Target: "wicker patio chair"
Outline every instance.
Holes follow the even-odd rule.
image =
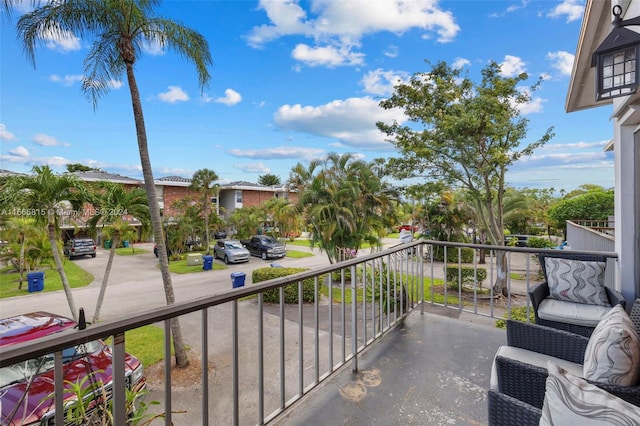
[[[489,426],[537,424],[540,418],[546,387],[547,369],[506,357],[496,356],[495,363],[499,389],[489,391],[488,396]],[[587,337],[540,325],[507,320],[507,345],[529,350],[582,365],[588,341]],[[640,385],[627,387],[597,382],[587,381],[630,403],[640,407]],[[636,330],[640,333],[640,299],[636,299],[631,311],[630,316]]]
[[[574,253],[568,253],[560,251],[556,253],[540,253],[538,257],[542,270],[545,281],[529,290],[529,294],[534,312],[536,324],[544,325],[550,327],[589,337],[595,328],[595,324],[591,326],[576,324],[567,322],[553,321],[539,317],[538,312],[540,305],[550,294],[545,263],[545,258],[550,257],[574,260],[606,262],[607,258],[605,256],[588,254]],[[623,295],[619,292],[609,287],[605,286],[605,290],[610,304],[612,307],[619,303],[626,309],[626,301]]]

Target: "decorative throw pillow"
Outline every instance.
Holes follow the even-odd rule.
[[[624,386],[634,386],[638,383],[640,372],[640,339],[629,316],[621,305],[615,305],[603,318],[598,324],[590,337],[585,352],[583,368],[583,377],[587,380]]]
[[[545,263],[546,277],[549,288],[550,296],[556,299],[566,301],[577,303],[586,304],[609,305],[608,299],[604,285],[604,279],[606,263],[604,262],[574,260],[561,258],[545,257]]]
[[[593,425],[640,425],[640,408],[609,393],[602,389],[568,373],[563,369],[549,361],[547,367],[549,374],[546,380],[546,391],[539,425],[578,425],[582,426]]]

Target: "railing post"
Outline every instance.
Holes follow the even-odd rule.
[[[358,363],[357,354],[358,350],[357,333],[357,282],[356,269],[355,265],[351,265],[351,277],[352,315],[352,346],[353,364],[352,371],[357,373],[358,369]]]
[[[113,384],[112,394],[113,402],[113,408],[114,424],[118,425],[122,425],[126,424],[127,413],[126,406],[126,394],[125,371],[125,333],[120,333],[113,336],[112,352],[113,356],[112,374]]]

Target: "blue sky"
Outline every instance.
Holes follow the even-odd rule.
[[[613,187],[613,155],[602,148],[612,138],[611,111],[601,108],[566,114],[564,107],[585,1],[481,1],[377,0],[371,1],[299,0],[164,1],[157,12],[203,34],[209,43],[213,60],[211,85],[200,92],[195,67],[172,52],[150,46],[137,64],[136,75],[143,103],[150,152],[155,178],[172,175],[189,177],[200,168],[214,169],[223,183],[241,180],[255,183],[260,175],[271,173],[286,181],[294,164],[333,153],[353,152],[366,161],[399,155],[374,125],[378,121],[404,120],[400,113],[382,110],[377,104],[391,93],[394,82],[431,69],[425,62],[445,61],[465,69],[476,82],[482,69],[491,59],[501,64],[505,76],[527,71],[530,85],[543,76],[543,84],[522,112],[530,122],[526,143],[538,140],[552,125],[556,136],[532,156],[516,163],[506,177],[509,186],[571,190],[584,183]],[[16,40],[15,21],[28,7],[19,7],[12,17],[2,16],[0,48],[0,168],[27,173],[33,165],[48,164],[61,173],[67,163],[79,163],[136,178],[142,178],[129,92],[124,75],[100,101],[96,110],[81,91],[83,61],[91,42],[71,35],[60,44],[49,39],[38,48],[35,68],[29,63]]]

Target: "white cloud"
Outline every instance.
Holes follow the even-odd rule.
[[[316,158],[324,154],[324,149],[314,148],[282,146],[281,147],[258,149],[232,149],[228,151],[229,154],[235,157],[258,159],[309,159]]]
[[[7,130],[5,124],[0,123],[0,140],[9,141],[15,141],[19,139],[12,133]]]
[[[460,69],[470,65],[471,63],[468,59],[462,58],[456,58],[452,65],[453,68],[456,69]]]
[[[54,50],[61,51],[65,53],[67,52],[80,50],[81,46],[80,39],[70,32],[62,30],[58,26],[54,26],[51,28],[42,32],[41,36],[47,48]]]
[[[188,101],[189,97],[186,92],[185,92],[178,86],[169,86],[167,92],[161,93],[158,95],[159,99],[165,102],[173,103],[180,101]]]
[[[35,134],[33,138],[33,142],[38,145],[47,147],[54,146],[69,146],[69,144],[58,141],[55,137],[43,134]]]
[[[23,146],[19,146],[9,151],[10,154],[14,156],[21,157],[29,157],[29,151]]]
[[[518,75],[521,73],[526,72],[525,62],[520,58],[515,56],[509,55],[505,55],[504,60],[501,65],[501,74],[505,77],[513,77]]]
[[[566,16],[566,22],[570,22],[578,20],[582,18],[584,10],[584,2],[581,0],[566,0],[554,7],[548,14],[548,16],[554,18],[558,18]]]
[[[284,105],[278,109],[274,116],[274,120],[277,126],[284,130],[289,130],[338,140],[345,145],[362,149],[391,149],[390,143],[386,142],[383,134],[376,128],[376,122],[381,121],[389,123],[395,120],[401,124],[407,120],[402,111],[397,109],[387,110],[380,108],[377,101],[369,97],[362,98],[351,98],[344,100],[337,100],[321,106]]]
[[[393,93],[395,85],[408,81],[410,77],[408,73],[401,71],[385,71],[379,68],[365,74],[361,80],[361,84],[364,86],[364,90],[366,93],[374,95],[387,96]]]
[[[444,43],[452,41],[460,30],[451,12],[440,9],[437,1],[429,0],[378,0],[373,2],[364,0],[341,1],[313,0],[309,3],[308,11],[296,0],[260,0],[259,9],[264,10],[271,24],[254,27],[246,38],[249,45],[258,48],[281,37],[295,35],[313,38],[315,45],[311,46],[303,43],[298,44],[292,55],[296,59],[314,66],[358,65],[363,63],[363,55],[353,50],[360,47],[360,42],[364,36],[381,32],[390,32],[400,35],[405,32],[417,28],[429,35],[435,33],[438,42]],[[397,55],[396,49],[391,49],[384,53],[389,56]]]
[[[159,40],[151,40],[147,39],[146,41],[142,43],[142,49],[144,53],[154,56],[160,56],[164,55],[164,47]]]
[[[65,86],[71,86],[74,84],[83,80],[83,75],[66,75],[62,77],[56,74],[53,74],[49,76],[49,80],[56,83],[60,83]]]
[[[352,52],[348,47],[342,46],[339,47],[333,46],[311,47],[305,44],[298,44],[294,49],[291,54],[293,58],[310,66],[326,66],[332,68],[338,66],[345,66],[360,65],[364,63],[364,54]]]
[[[524,115],[541,112],[543,111],[543,103],[547,101],[539,97],[533,97],[528,103],[519,105],[518,110]]]
[[[225,95],[226,96],[215,99],[215,102],[225,104],[231,106],[237,104],[242,100],[242,96],[237,92],[232,89],[226,89],[225,91]]]
[[[390,58],[396,58],[398,55],[398,46],[392,45],[391,45],[382,53],[386,56]]]
[[[552,66],[559,71],[563,75],[570,76],[572,71],[574,60],[574,55],[568,52],[564,51],[559,51],[555,52],[549,52],[546,57],[552,62]]]
[[[605,145],[610,141],[606,141],[588,142],[579,142],[563,144],[546,144],[539,150],[558,150],[579,149],[583,149],[598,148],[603,149]]]
[[[248,163],[246,164],[237,164],[233,166],[233,167],[242,171],[246,173],[270,173],[271,169],[262,163]]]
[[[122,87],[124,83],[120,80],[116,80],[110,79],[108,83],[109,88],[114,89],[118,89]]]

